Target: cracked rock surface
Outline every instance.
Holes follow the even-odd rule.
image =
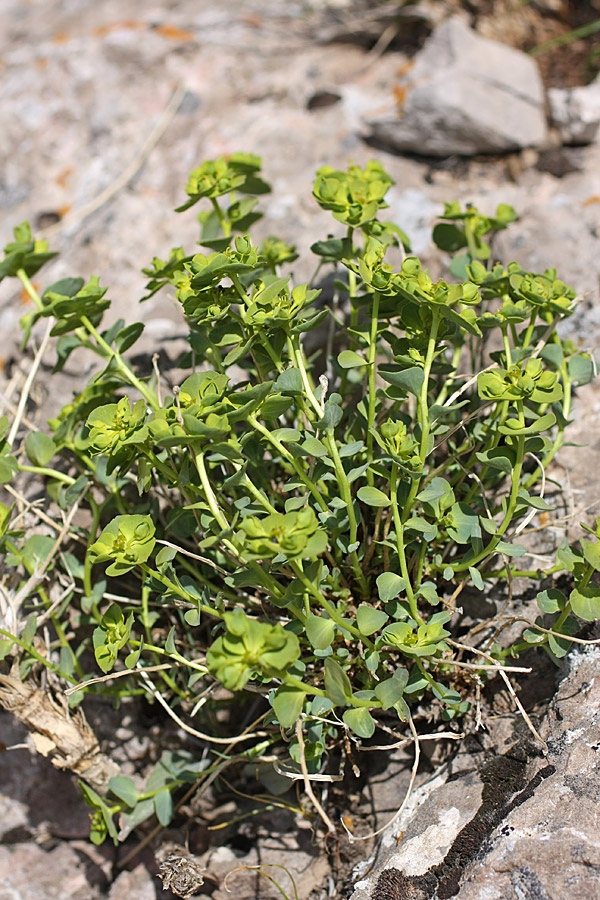
[[[477,753],[461,754],[446,771],[416,793],[407,814],[383,840],[370,875],[357,883],[351,900],[443,900],[454,896],[461,900],[565,900],[569,898],[600,899],[600,649],[595,647],[570,655],[568,671],[552,701],[541,732],[549,747],[544,760],[527,739],[522,738],[505,753],[482,762]]]

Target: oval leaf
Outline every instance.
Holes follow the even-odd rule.
[[[348,709],[343,715],[343,720],[350,730],[362,738],[369,738],[374,734],[375,728],[375,723],[368,709],[364,707]]]
[[[401,576],[391,572],[385,572],[378,576],[376,582],[380,600],[386,603],[396,598],[406,587],[406,579]]]
[[[385,625],[389,618],[387,614],[381,610],[376,609],[367,604],[361,604],[357,610],[357,622],[360,632],[364,635],[368,636],[379,630]]]
[[[123,801],[127,806],[132,808],[136,805],[138,798],[138,793],[133,782],[130,778],[123,776],[114,776],[109,781],[109,788],[113,794]]]
[[[368,364],[360,355],[353,351],[349,350],[344,350],[338,355],[337,360],[341,368],[346,369],[365,366]]]
[[[314,649],[321,650],[327,649],[331,644],[333,640],[335,632],[335,623],[331,620],[311,613],[307,618],[305,627],[307,637]]]
[[[357,495],[359,500],[370,506],[377,507],[388,507],[390,504],[390,500],[388,496],[380,490],[371,486],[363,486],[358,490]]]

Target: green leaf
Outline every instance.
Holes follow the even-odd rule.
[[[21,633],[21,638],[24,643],[28,645],[31,645],[37,630],[37,616],[33,614],[28,617],[28,619]]]
[[[328,451],[324,444],[316,438],[310,435],[308,435],[301,445],[303,450],[305,450],[308,455],[319,458],[327,455]]]
[[[307,695],[302,691],[283,685],[277,691],[273,699],[273,707],[279,723],[284,728],[289,728],[295,725],[302,712],[304,702]]]
[[[306,634],[309,641],[314,648],[318,650],[325,650],[330,646],[334,638],[335,632],[335,625],[333,621],[322,616],[318,616],[311,613],[307,618],[305,625]]]
[[[282,443],[294,443],[299,441],[301,437],[300,433],[297,429],[284,427],[275,430],[271,432],[272,436]]]
[[[135,668],[139,660],[142,651],[144,646],[144,639],[142,635],[139,647],[127,655],[124,661],[126,668],[133,669]]]
[[[334,429],[341,421],[343,416],[343,412],[340,405],[341,399],[340,394],[332,394],[328,400],[324,403],[324,417],[318,422],[319,427],[327,431]]]
[[[583,386],[588,383],[595,377],[595,360],[586,354],[577,354],[570,359],[567,365],[567,369],[569,377],[573,382]]]
[[[293,401],[291,397],[286,396],[280,393],[273,393],[267,397],[260,409],[260,413],[263,418],[267,420],[271,420],[276,419],[288,410]]]
[[[138,340],[144,329],[145,325],[139,321],[119,330],[114,340],[114,344],[117,351],[121,354],[125,352]]]
[[[332,261],[338,261],[351,256],[352,252],[351,241],[346,238],[342,239],[331,239],[323,241],[318,241],[312,244],[310,249],[315,254],[326,258]]]
[[[166,653],[172,655],[177,653],[174,639],[175,627],[174,625],[170,630],[168,634],[167,638],[165,642],[165,649]]]
[[[377,507],[390,507],[390,500],[388,496],[380,490],[371,486],[362,486],[357,493],[358,499],[362,502],[370,506]]]
[[[424,381],[424,372],[422,368],[417,366],[403,369],[397,366],[379,366],[378,373],[384,380],[391,384],[417,396],[419,395]]]
[[[184,614],[184,618],[187,624],[194,628],[199,626],[201,619],[201,612],[199,608],[195,608],[187,610]]]
[[[571,607],[574,614],[579,618],[585,621],[590,622],[600,619],[600,587],[589,586],[576,588],[571,591],[570,598]]]
[[[567,601],[563,592],[555,588],[551,588],[538,593],[537,598],[538,605],[543,613],[553,614],[561,612],[564,610]]]
[[[168,826],[170,824],[173,814],[173,803],[171,794],[168,788],[159,791],[153,798],[155,814],[160,824],[164,827]]]
[[[340,352],[337,358],[338,363],[342,369],[348,369],[358,367],[362,367],[368,365],[367,361],[354,351],[350,350],[345,350]]]
[[[496,552],[501,553],[510,557],[514,556],[517,557],[525,555],[527,551],[526,548],[520,545],[499,541],[496,547]]]
[[[303,385],[301,373],[298,369],[293,367],[283,371],[275,381],[274,388],[281,393],[290,393],[295,394],[303,392]]]
[[[548,635],[548,646],[552,653],[559,659],[563,658],[572,646],[572,643],[567,637],[563,638],[552,635]],[[575,635],[580,629],[579,623],[573,616],[569,616],[562,626],[560,631],[566,635]]]
[[[17,647],[16,646],[13,640],[2,639],[0,642],[0,660],[4,660],[11,652],[13,647]]]
[[[138,798],[138,793],[134,783],[130,778],[123,776],[115,776],[109,779],[108,786],[112,793],[132,808],[136,805]]]
[[[435,244],[441,249],[449,253],[454,253],[468,245],[464,231],[455,225],[444,222],[436,225],[432,232],[432,238]]]
[[[367,604],[361,604],[357,610],[357,625],[362,635],[369,636],[380,630],[386,623],[389,619],[389,616],[381,610],[376,609]]]
[[[388,709],[394,706],[402,696],[407,683],[409,675],[408,670],[401,668],[396,671],[392,677],[378,683],[375,688],[375,693],[377,698],[382,704],[382,709]]]
[[[326,658],[324,663],[325,667],[325,690],[327,695],[333,702],[336,706],[345,706],[351,700],[352,694],[352,688],[348,677],[339,664],[330,658]]]
[[[474,586],[480,591],[484,590],[485,586],[480,572],[477,568],[469,566],[468,570],[471,576],[472,581]]]
[[[585,560],[597,571],[600,571],[600,542],[594,542],[581,540],[581,544]]]
[[[361,738],[370,738],[374,734],[375,728],[375,723],[369,711],[366,707],[348,709],[343,715],[343,720],[349,729]]]
[[[29,459],[34,466],[45,466],[53,457],[57,450],[57,446],[50,436],[42,432],[30,432],[27,436],[25,443],[25,450]]]

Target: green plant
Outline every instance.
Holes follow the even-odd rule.
[[[109,303],[96,279],[66,278],[38,293],[29,279],[52,254],[21,225],[0,266],[0,277],[18,277],[36,307],[23,321],[25,345],[37,320],[51,319],[59,372],[74,351],[90,350],[101,360],[100,369],[50,424],[51,435],[34,431],[14,446],[4,419],[0,445],[0,483],[26,473],[44,480],[57,511],[88,510],[88,523],[69,527],[76,540],[61,548],[67,533],[23,535],[16,506],[0,508],[0,550],[17,578],[28,621],[2,630],[1,654],[19,657],[22,675],[43,664],[80,689],[69,696],[77,703],[88,693],[104,693],[117,701],[150,690],[180,723],[196,707],[206,713],[203,737],[218,747],[214,762],[164,761],[142,791],[128,778],[111,779],[108,799],[84,786],[85,799],[94,809],[93,840],[121,836],[154,811],[163,825],[172,817],[171,791],[186,781],[211,777],[233,759],[268,766],[287,752],[307,785],[342,738],[369,740],[380,722],[402,728],[419,703],[430,702],[445,721],[468,714],[477,684],[501,671],[503,661],[535,644],[560,659],[580,623],[599,619],[600,523],[579,549],[562,545],[550,570],[520,572],[547,583],[537,596],[543,617],[527,626],[519,643],[501,648],[492,621],[470,664],[463,660],[461,612],[455,601],[467,583],[483,593],[488,583],[509,581],[526,549],[517,536],[535,513],[552,509],[537,485],[561,444],[571,413],[573,387],[594,377],[593,359],[557,334],[557,324],[572,311],[575,294],[551,269],[539,275],[493,261],[485,237],[510,224],[515,211],[502,205],[493,218],[449,203],[433,234],[439,246],[455,256],[450,267],[459,281],[431,280],[399,227],[379,218],[391,180],[378,163],[318,172],[313,195],[346,228],[341,235],[312,244],[319,266],[334,267],[334,303],[309,284],[295,285],[281,270],[296,259],[295,248],[273,237],[256,245],[247,232],[259,218],[257,196],[267,190],[257,157],[238,154],[201,165],[190,177],[183,210],[202,200],[200,244],[209,252],[186,254],[181,247],[146,267],[148,297],[165,287],[175,292],[189,328],[189,351],[178,365],[191,373],[164,397],[165,378],[136,372],[124,356],[142,334],[141,323],[101,325]],[[259,702],[259,727],[232,734],[211,715],[215,682],[226,688],[232,705],[243,691]],[[54,626],[45,653],[35,640],[38,617]],[[573,586],[567,596],[551,584],[551,575],[568,572]],[[68,585],[59,599],[35,578],[41,567],[52,585]],[[304,337],[311,331],[319,349],[307,356]],[[93,679],[90,651],[105,677]]]

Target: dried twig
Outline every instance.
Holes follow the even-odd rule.
[[[544,752],[548,752],[547,744],[539,734],[523,706],[518,698],[514,689],[505,671],[501,668],[499,672],[516,704],[518,709],[531,732],[544,748]],[[494,663],[493,657],[481,650],[447,639],[447,643],[453,646],[476,654]]]
[[[420,758],[420,739],[411,716],[408,720],[415,748],[415,755],[409,783],[405,796],[400,807],[391,819],[377,831],[358,837],[352,835],[345,823],[343,817],[341,819],[342,824],[351,843],[370,839],[378,836],[392,826],[399,818],[405,809],[411,795],[419,766]]]
[[[304,782],[305,789],[315,808],[320,817],[326,826],[329,833],[335,834],[335,826],[327,814],[316,796],[312,786],[306,764],[303,734],[302,733],[302,719],[298,718],[296,725],[296,734],[298,742],[300,765]]]
[[[52,329],[54,325],[54,321],[52,319],[48,321],[45,332],[28,374],[18,403],[15,417],[7,439],[8,443],[12,445],[14,441],[20,425],[31,389],[39,367],[46,351]]]
[[[146,668],[136,667],[134,671],[140,673],[145,683],[147,688],[154,698],[160,703],[171,718],[186,732],[193,736],[211,743],[219,744],[234,745],[252,739],[267,736],[267,732],[263,731],[252,733],[239,735],[233,738],[219,738],[208,735],[197,730],[185,723],[174,711],[153,684],[151,680],[146,673]]]

